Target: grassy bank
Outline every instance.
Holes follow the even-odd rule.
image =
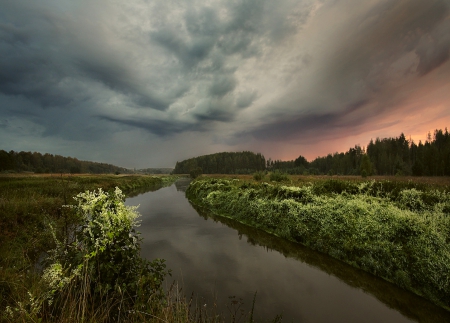
[[[144,191],[154,190],[164,185],[172,183],[176,178],[172,176],[125,176],[103,175],[82,175],[78,176],[64,175],[42,176],[5,175],[0,177],[0,313],[8,306],[17,306],[18,303],[31,305],[29,293],[35,294],[39,292],[42,269],[37,263],[46,256],[45,252],[55,247],[55,241],[49,227],[50,223],[54,228],[56,236],[62,241],[64,237],[70,234],[70,228],[79,220],[72,208],[61,207],[65,205],[73,205],[76,201],[72,198],[81,192],[101,188],[105,191],[111,191],[118,185],[128,196]]]
[[[214,301],[214,306],[205,307],[194,295],[186,296],[176,282],[169,286],[164,278],[168,272],[162,259],[150,262],[140,257],[140,234],[134,230],[135,219],[138,215],[133,208],[124,206],[122,194],[115,187],[121,187],[128,196],[158,189],[175,181],[177,176],[124,176],[90,175],[78,176],[8,175],[0,177],[0,322],[177,322],[215,323],[228,322],[244,322],[253,323],[253,308],[247,313],[241,309],[242,302],[231,298],[227,313],[220,312]],[[267,322],[281,322],[281,315]],[[163,280],[167,286],[163,290]]]
[[[277,184],[259,183],[234,179],[230,180],[224,179],[204,178],[191,183],[186,193],[191,201],[221,215],[226,216],[330,255],[335,258],[385,279],[426,298],[446,309],[450,309],[450,195],[446,190],[446,185],[430,185],[423,182],[403,181],[373,181],[322,179],[313,182],[296,180],[294,184]]]

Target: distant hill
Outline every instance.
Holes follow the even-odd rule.
[[[110,164],[87,161],[82,161],[72,157],[64,157],[59,155],[43,154],[36,152],[17,152],[13,151],[7,152],[3,150],[0,150],[0,172],[23,172],[46,173],[92,173],[96,174],[115,173],[133,173],[133,171],[122,167],[115,166]]]
[[[264,156],[259,153],[256,154],[248,151],[241,152],[224,152],[201,156],[177,162],[173,174],[185,174],[189,173],[194,169],[200,167],[204,174],[250,174],[255,172],[264,170],[266,166],[266,162]]]

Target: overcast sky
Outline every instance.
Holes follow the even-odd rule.
[[[425,139],[427,132],[450,126],[450,0],[310,0],[147,0],[0,0],[0,149],[46,152],[129,167],[173,167],[178,160],[215,152],[249,150],[263,153],[266,158],[289,160],[302,155],[310,160],[328,153],[345,151],[357,144],[365,146],[371,138],[397,136],[402,132],[416,141]]]

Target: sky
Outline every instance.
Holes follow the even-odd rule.
[[[365,147],[372,138],[398,137],[401,133],[417,142],[425,139],[428,132],[450,126],[450,0],[276,0],[39,0],[0,0],[0,149],[58,154],[131,168],[173,167],[178,160],[224,151],[258,151],[268,159],[292,160],[301,155],[309,160],[335,152],[344,152],[358,144]]]

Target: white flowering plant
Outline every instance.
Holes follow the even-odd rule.
[[[114,306],[115,312],[111,315],[116,316],[131,310],[139,303],[146,302],[150,299],[154,302],[163,300],[162,283],[166,275],[171,273],[166,268],[164,260],[156,259],[151,262],[140,257],[140,242],[139,233],[134,229],[139,225],[137,207],[125,206],[124,201],[125,197],[117,186],[113,193],[105,192],[101,189],[78,194],[75,198],[77,205],[71,207],[75,209],[80,225],[74,230],[72,243],[63,243],[57,242],[57,247],[51,251],[49,259],[50,264],[44,272],[43,279],[49,290],[48,305],[52,315],[56,315],[61,305],[69,298],[74,299],[74,293],[90,306],[100,306],[106,302],[120,303],[120,307]]]

